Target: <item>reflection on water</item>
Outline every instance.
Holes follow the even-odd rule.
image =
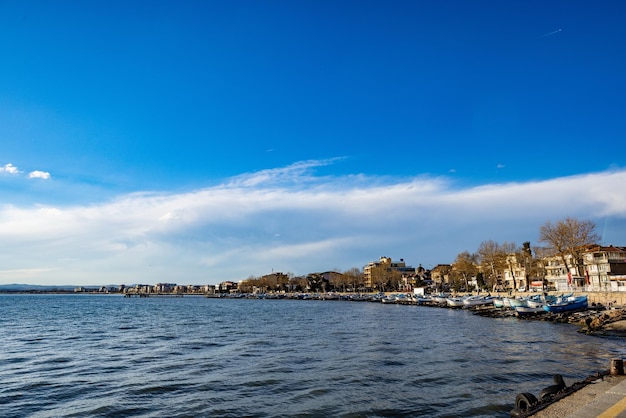
[[[207,299],[202,297],[129,299],[118,296],[72,295],[0,295],[0,331],[4,352],[0,362],[0,416],[256,416],[260,417],[281,416],[508,416],[517,393],[524,391],[537,393],[552,382],[552,374],[561,373],[568,384],[608,367],[611,357],[624,356],[623,341],[578,334],[573,326],[543,322],[484,318],[461,310],[332,301],[250,300]]]

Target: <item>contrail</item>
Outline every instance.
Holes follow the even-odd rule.
[[[562,31],[562,29],[557,29],[559,30],[552,31],[542,35],[538,39],[544,38],[549,36],[554,35]]]

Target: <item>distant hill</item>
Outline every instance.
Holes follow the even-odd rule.
[[[60,291],[64,292],[68,291],[72,291],[78,286],[60,285],[40,285],[18,284],[8,284],[4,285],[0,285],[0,292],[49,292]]]

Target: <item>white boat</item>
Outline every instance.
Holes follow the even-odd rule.
[[[395,295],[395,300],[394,302],[398,304],[410,304],[412,303],[412,299],[410,295],[409,293],[409,295],[401,293],[402,294],[399,294]]]
[[[541,314],[546,313],[545,309],[544,309],[543,305],[539,307],[521,306],[517,306],[514,308],[517,316],[529,316]]]
[[[469,307],[486,305],[493,304],[493,298],[490,296],[472,296],[463,300],[464,307]]]
[[[543,308],[543,307],[546,303],[545,299],[537,297],[538,298],[531,298],[527,299],[526,304],[527,307],[532,308]]]
[[[498,297],[499,298],[493,298],[493,304],[495,308],[501,309],[505,307],[505,304],[503,299]]]
[[[447,298],[446,299],[446,303],[448,307],[455,308],[460,308],[464,306],[464,298],[458,297],[449,297]]]
[[[396,296],[394,295],[388,295],[380,299],[380,303],[381,302],[384,304],[388,304],[395,303],[396,301]]]
[[[504,299],[508,301],[510,307],[514,309],[515,307],[520,306],[527,306],[527,299],[523,298],[506,298]]]
[[[438,304],[446,304],[447,302],[447,298],[450,297],[450,294],[442,293],[438,293],[440,294],[432,295],[432,298],[431,296],[432,301]]]

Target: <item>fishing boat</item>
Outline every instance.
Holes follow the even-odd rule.
[[[497,297],[499,298],[493,298],[493,304],[495,308],[499,309],[504,307],[504,302],[501,298]]]
[[[565,298],[559,298],[556,302],[548,304],[544,306],[544,310],[551,313],[556,313],[572,311],[577,310],[588,309],[588,300],[586,295],[582,296],[572,296]]]
[[[490,296],[473,296],[465,299],[463,301],[464,308],[469,308],[469,307],[486,305],[493,304],[493,298]]]
[[[548,304],[557,302],[558,297],[553,295],[536,295],[538,296],[533,296],[527,299],[527,306],[533,308],[542,307]],[[560,298],[567,298],[572,296],[571,292],[570,294],[564,295]]]
[[[520,317],[528,316],[532,316],[541,314],[545,314],[546,312],[543,305],[538,307],[522,306],[517,306],[514,308],[517,316]]]
[[[431,297],[433,302],[437,304],[446,304],[447,302],[447,298],[450,297],[450,294],[446,293],[438,293],[440,294],[432,295],[432,297]]]
[[[525,298],[519,298],[515,297],[517,298],[505,298],[505,305],[508,301],[508,305],[513,309],[518,306],[527,306],[527,299]]]
[[[425,295],[426,296],[417,296],[417,300],[416,298],[418,304],[421,305],[433,303],[433,299],[429,296]]]
[[[447,306],[453,308],[462,308],[464,305],[464,298],[460,297],[447,297],[446,300]]]

